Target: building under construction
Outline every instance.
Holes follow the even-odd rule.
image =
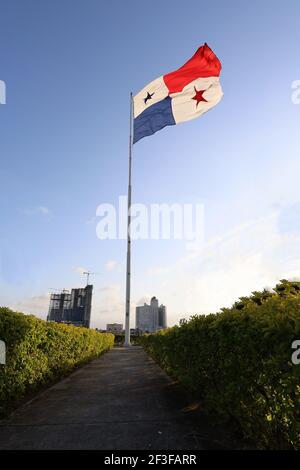
[[[84,288],[76,288],[71,290],[71,292],[64,290],[59,293],[52,293],[50,297],[49,313],[48,311],[47,321],[52,321],[62,323],[72,324],[76,326],[83,326],[89,328],[90,323],[92,296],[93,285],[88,285]]]

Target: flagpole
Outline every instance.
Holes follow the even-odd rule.
[[[131,231],[130,227],[131,221],[131,194],[132,190],[131,183],[132,156],[132,151],[133,141],[132,137],[133,117],[133,100],[132,93],[130,93],[130,121],[129,144],[129,163],[128,186],[128,202],[127,225],[127,251],[126,274],[126,290],[125,323],[125,347],[129,347],[131,345],[130,340],[130,296],[131,274]]]

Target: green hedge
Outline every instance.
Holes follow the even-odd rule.
[[[113,346],[114,338],[113,334],[101,334],[94,330],[56,323],[43,321],[33,316],[11,311],[10,309],[1,307],[0,312],[0,339],[6,343],[7,352],[6,365],[0,367],[0,411],[4,413],[18,400],[28,393],[33,392],[45,384],[50,383],[70,371],[76,366],[98,356]]]
[[[145,349],[169,374],[178,379],[190,389],[204,399],[207,409],[226,419],[230,419],[237,423],[244,436],[251,439],[259,449],[273,449],[300,448],[300,365],[293,365],[291,361],[292,350],[291,345],[295,339],[300,339],[300,308],[299,283],[290,283],[283,281],[271,292],[255,292],[250,298],[242,298],[230,309],[223,309],[221,313],[204,316],[194,316],[188,322],[182,321],[180,325],[156,334],[142,336],[140,340]]]

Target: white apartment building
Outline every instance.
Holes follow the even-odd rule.
[[[158,300],[156,297],[152,297],[150,305],[146,304],[136,307],[136,328],[141,331],[151,333],[155,332],[161,329],[165,329],[167,327],[166,320],[166,308],[163,304],[159,306]]]

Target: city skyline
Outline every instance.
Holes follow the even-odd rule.
[[[252,2],[248,5],[235,1],[206,3],[191,1],[188,5],[189,26],[181,35],[175,25],[180,22],[182,13],[179,3],[168,0],[159,5],[159,15],[155,14],[156,28],[144,21],[145,7],[135,0],[129,4],[113,1],[105,5],[93,0],[84,5],[76,0],[55,1],[41,4],[33,0],[24,3],[14,0],[1,3],[0,35],[1,65],[0,78],[6,85],[6,103],[0,106],[0,142],[2,191],[4,195],[1,199],[0,304],[47,319],[50,286],[69,289],[84,284],[84,270],[102,273],[93,279],[94,287],[91,326],[102,328],[108,323],[124,323],[126,240],[98,240],[96,229],[99,219],[95,213],[100,203],[117,205],[119,197],[127,193],[129,92],[136,93],[152,80],[180,66],[205,42],[211,46],[223,64],[221,79],[224,96],[220,104],[201,119],[164,130],[136,144],[133,154],[133,203],[152,204],[204,204],[204,245],[197,250],[188,251],[184,240],[138,240],[133,243],[131,325],[133,328],[135,307],[149,301],[153,292],[168,305],[168,322],[170,326],[193,314],[215,312],[224,306],[229,306],[240,296],[275,285],[281,278],[300,278],[300,215],[298,131],[300,107],[292,101],[293,83],[300,78],[300,70],[294,58],[298,56],[300,4],[291,0],[289,8],[277,1],[270,18],[271,2]]]

